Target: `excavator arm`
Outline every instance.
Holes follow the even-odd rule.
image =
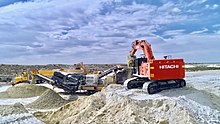
[[[144,54],[144,57],[148,59],[146,60],[151,60],[155,59],[153,54],[151,46],[147,41],[143,40],[135,40],[132,44],[132,50],[130,51],[130,55],[128,57],[128,67],[133,67],[133,62],[136,58],[135,54],[137,51],[138,50],[142,50]]]
[[[134,56],[137,50],[142,50],[144,54],[145,58],[147,58],[149,60],[155,59],[153,54],[151,46],[147,41],[143,40],[135,40],[132,44],[132,49],[130,53],[130,56]]]

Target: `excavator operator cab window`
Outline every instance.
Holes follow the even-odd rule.
[[[145,63],[147,63],[147,58],[142,58],[142,62]]]
[[[139,66],[140,66],[142,62],[145,63],[147,63],[147,59],[144,54],[141,54],[141,58],[140,56],[139,61],[140,61]]]

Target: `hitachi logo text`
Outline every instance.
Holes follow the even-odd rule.
[[[179,65],[160,65],[159,68],[162,69],[172,69],[179,68]]]

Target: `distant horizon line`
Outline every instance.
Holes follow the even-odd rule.
[[[73,65],[78,64],[81,62],[77,63],[70,64],[64,63],[57,63],[43,64],[17,64],[13,63],[15,64],[4,63],[0,63],[0,66],[5,65],[25,65],[29,66],[36,65]],[[82,64],[88,65],[92,64],[97,65],[106,65],[104,64],[111,65],[123,65],[128,63],[84,63]],[[220,62],[185,62],[185,64],[220,64]]]

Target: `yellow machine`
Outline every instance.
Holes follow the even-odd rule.
[[[32,70],[31,72],[30,70],[30,74],[28,71],[24,71],[22,72],[16,73],[16,76],[14,81],[10,82],[10,84],[15,85],[21,83],[28,83],[32,82],[30,80],[34,78],[36,78],[34,77],[38,74],[41,74],[49,77],[53,76],[53,73],[58,70]]]
[[[22,71],[24,72],[16,73],[15,82],[10,82],[10,84],[14,85],[20,83],[30,83],[29,78],[28,72],[26,71]]]

